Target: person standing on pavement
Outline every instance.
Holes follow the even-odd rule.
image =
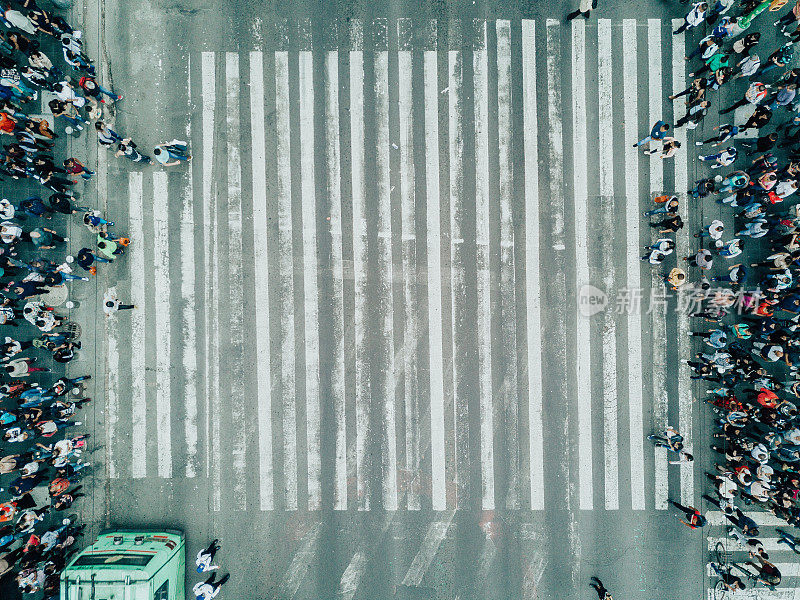
[[[597,0],[580,0],[578,9],[567,15],[566,20],[572,20],[582,15],[585,19],[589,18],[591,11],[597,7]]]
[[[680,142],[676,138],[672,137],[666,137],[663,141],[662,152],[661,150],[660,158],[663,159],[672,158],[681,146]]]

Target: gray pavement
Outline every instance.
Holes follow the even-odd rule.
[[[233,575],[222,594],[229,598],[592,598],[587,578],[598,574],[617,597],[641,599],[696,598],[703,594],[706,539],[679,524],[665,500],[698,503],[702,484],[691,467],[668,466],[643,437],[669,423],[680,427],[703,465],[701,418],[679,359],[689,357],[688,321],[650,293],[664,288],[639,257],[652,234],[638,219],[653,195],[687,187],[697,168],[684,154],[673,162],[641,157],[630,146],[657,119],[674,115],[666,96],[685,78],[680,37],[668,31],[679,6],[604,4],[590,21],[558,22],[573,6],[544,3],[509,5],[466,4],[146,3],[78,8],[93,55],[104,57],[106,78],[124,95],[114,127],[145,148],[174,137],[190,139],[193,157],[190,167],[138,169],[100,154],[97,181],[86,191],[134,241],[124,256],[102,271],[79,308],[96,326],[95,435],[105,441],[84,511],[95,525],[171,525],[186,530],[190,554],[216,536],[222,539],[221,565]],[[578,290],[587,283],[607,292],[613,308],[620,289],[642,288],[642,310],[581,314]],[[139,307],[105,321],[90,310],[107,285]],[[679,250],[705,218],[693,204]],[[82,151],[96,152],[92,135],[75,142]]]

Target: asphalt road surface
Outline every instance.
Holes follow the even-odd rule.
[[[85,190],[134,241],[114,265],[100,265],[95,298],[109,286],[138,309],[96,320],[95,439],[104,439],[84,510],[95,526],[172,526],[188,532],[188,587],[196,580],[191,557],[213,537],[223,540],[218,560],[233,575],[221,595],[240,599],[591,599],[588,577],[598,574],[617,598],[644,600],[694,599],[704,596],[707,539],[679,524],[666,499],[698,504],[707,450],[687,368],[677,362],[692,355],[688,319],[640,255],[654,237],[640,216],[655,194],[686,190],[697,170],[689,147],[670,162],[643,156],[630,146],[657,120],[684,114],[665,97],[686,87],[685,37],[670,35],[681,5],[604,3],[590,20],[562,21],[575,6],[563,3],[155,2],[87,4],[72,11],[84,24],[89,52],[102,57],[104,76],[124,97],[113,127],[146,149],[173,138],[188,139],[194,160],[186,167],[140,169],[98,150],[91,134],[74,145],[97,155],[98,179]],[[644,437],[670,423],[680,428],[699,465],[672,466]],[[685,255],[704,215],[683,203],[688,226],[678,234],[678,256]]]

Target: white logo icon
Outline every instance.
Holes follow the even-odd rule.
[[[608,298],[605,292],[592,285],[582,285],[579,291],[578,298],[578,309],[585,317],[590,317],[604,310],[608,303]]]

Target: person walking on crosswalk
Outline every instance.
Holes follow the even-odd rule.
[[[591,11],[597,7],[597,0],[580,0],[579,8],[567,15],[566,20],[571,20],[577,18],[578,16],[582,16],[586,19],[588,19],[590,15]]]
[[[650,134],[632,145],[635,147],[639,147],[644,148],[644,154],[652,154],[658,151],[656,150],[650,150],[650,143],[653,141],[661,141],[666,137],[666,133],[671,126],[662,120],[660,120],[655,123],[651,129]]]
[[[693,507],[687,507],[682,505],[675,501],[670,499],[669,502],[671,504],[687,515],[688,522],[679,518],[680,522],[692,529],[701,528],[707,523],[707,519],[701,514],[699,510]]]

